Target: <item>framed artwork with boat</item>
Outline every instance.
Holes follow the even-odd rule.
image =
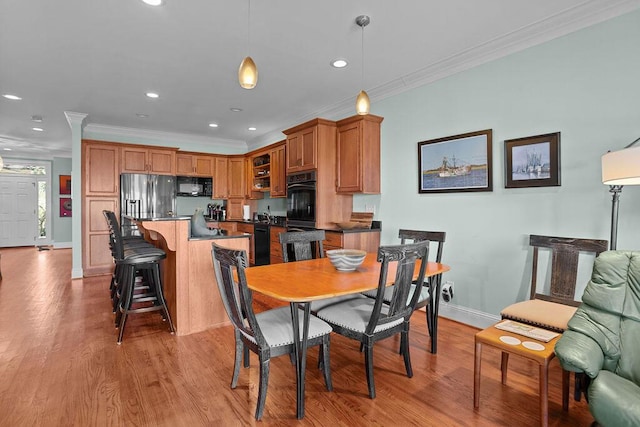
[[[492,129],[478,131],[419,142],[418,147],[419,193],[467,192],[492,191]]]
[[[505,140],[505,188],[541,187],[548,186],[560,186],[560,132],[552,133],[509,140]]]

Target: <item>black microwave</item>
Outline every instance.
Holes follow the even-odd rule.
[[[190,196],[192,197],[201,196],[212,197],[212,178],[198,177],[178,176],[176,177],[177,189],[177,196]]]

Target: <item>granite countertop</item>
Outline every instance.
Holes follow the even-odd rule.
[[[130,215],[123,215],[123,218],[136,221],[167,221],[188,220],[192,219],[190,215],[186,216],[185,215],[179,216],[144,216],[138,217]]]
[[[189,240],[217,240],[221,239],[244,238],[250,238],[251,234],[242,232],[234,231],[228,231],[223,234],[214,235],[206,236],[202,236],[190,237]]]
[[[331,227],[321,227],[316,229],[321,230],[335,232],[347,234],[354,233],[358,233],[381,232],[381,221],[373,221],[372,228],[363,228],[343,229],[337,226]],[[221,221],[205,217],[206,221],[210,222],[229,223],[236,222],[234,223],[253,224],[263,224],[271,226],[282,227],[286,228],[288,226],[286,224],[282,224],[270,222],[261,221],[245,220],[227,220]]]

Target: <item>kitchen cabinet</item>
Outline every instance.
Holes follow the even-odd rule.
[[[273,198],[279,198],[286,197],[286,144],[283,142],[270,151],[270,197]]]
[[[254,228],[253,224],[248,223],[238,222],[237,225],[237,231],[247,233],[251,235],[250,239],[250,243],[249,257],[250,265],[254,265],[255,263],[254,235]]]
[[[214,156],[214,164],[213,195],[212,199],[226,199],[228,196],[228,186],[227,182],[228,178],[228,161],[227,157],[219,156]]]
[[[227,180],[228,186],[228,198],[244,198],[246,190],[245,178],[245,171],[244,167],[245,165],[244,156],[228,157],[228,176]]]
[[[227,199],[227,207],[226,220],[243,220],[243,206],[246,199],[236,198]]]
[[[318,146],[324,144],[331,144],[335,145],[335,122],[319,118],[317,118],[282,132],[286,135],[286,173],[288,174],[317,168],[318,152]]]
[[[271,156],[269,151],[265,153],[261,153],[252,157],[252,176],[253,190],[264,192],[271,191]]]
[[[253,179],[254,175],[253,166],[253,157],[248,155],[249,156],[245,156],[244,163],[245,161],[245,185],[246,189],[245,194],[245,199],[254,200],[263,199],[264,193],[253,188]]]
[[[281,245],[279,239],[279,234],[287,230],[283,227],[275,226],[270,226],[270,264],[282,263],[284,262]]]
[[[353,193],[380,194],[380,124],[384,118],[372,115],[358,115],[338,121],[337,126],[336,173],[336,193]]]
[[[196,154],[180,153],[176,153],[176,175],[188,176],[213,177],[213,157],[211,156]]]
[[[113,261],[109,245],[109,229],[102,211],[108,210],[119,213],[119,145],[87,140],[82,140],[82,147],[82,235],[83,255],[82,253],[83,275],[88,276],[111,273],[113,266]]]
[[[325,231],[325,239],[323,242],[323,248],[325,252],[331,249],[357,249],[364,250],[367,252],[377,252],[380,245],[380,230],[368,230],[364,231],[351,231],[347,232],[337,231]]]
[[[142,173],[168,175],[175,175],[175,157],[177,149],[171,149],[151,148],[143,146],[133,146],[123,145],[121,149],[121,173]]]

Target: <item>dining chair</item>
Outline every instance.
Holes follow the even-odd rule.
[[[529,299],[509,305],[500,312],[502,319],[507,319],[561,333],[568,329],[568,322],[575,313],[581,302],[574,299],[580,255],[590,256],[592,260],[607,249],[609,243],[605,240],[601,240],[535,235],[529,235],[529,244],[533,248],[532,269],[530,286]],[[550,270],[548,286],[538,286],[539,266],[539,250],[549,252]],[[580,400],[581,391],[586,389],[584,382],[586,378],[576,374],[576,383],[574,395],[574,400]],[[508,363],[508,353],[502,353],[502,366],[505,373]]]
[[[303,261],[318,258],[324,258],[323,240],[325,240],[325,230],[312,230],[310,231],[293,231],[283,232],[279,234],[279,238],[282,248],[283,260],[285,263],[295,261]],[[319,310],[329,305],[353,298],[355,295],[345,295],[310,302],[310,312],[315,313]]]
[[[377,261],[381,263],[379,280],[375,300],[360,294],[351,299],[327,306],[317,312],[317,316],[331,325],[334,332],[360,342],[365,350],[365,365],[369,396],[373,399],[376,395],[373,372],[373,347],[375,342],[399,334],[401,338],[401,348],[407,375],[410,379],[413,375],[410,358],[410,349],[408,344],[410,319],[420,294],[420,288],[413,292],[413,297],[409,298],[415,266],[418,260],[426,260],[428,242],[419,242],[413,244],[382,246],[378,249]],[[389,303],[385,302],[387,276],[391,262],[397,263],[397,267],[394,284]],[[421,262],[416,287],[419,288],[423,285],[427,262]]]
[[[300,339],[293,335],[292,313],[290,307],[281,307],[257,313],[254,312],[252,291],[247,286],[245,270],[248,264],[246,251],[224,248],[212,242],[212,257],[218,289],[226,312],[234,328],[235,340],[235,350],[234,369],[230,388],[236,388],[242,359],[246,347],[258,355],[260,368],[260,374],[257,404],[255,414],[257,420],[261,420],[264,410],[269,377],[270,358],[294,353],[294,339]],[[331,326],[311,314],[309,321],[308,338],[308,346],[320,346],[319,356],[322,360],[322,367],[327,390],[333,391],[330,368],[330,354],[329,350]],[[303,312],[299,311],[300,323],[303,324]]]
[[[425,308],[427,328],[431,341],[431,352],[435,354],[437,351],[437,320],[440,297],[440,288],[442,273],[431,277],[425,278],[424,284],[421,288],[420,295],[415,307],[415,309]],[[398,235],[401,244],[421,242],[427,242],[427,255],[425,259],[429,260],[429,250],[432,244],[435,244],[435,257],[433,261],[441,264],[444,244],[446,237],[446,232],[400,229]],[[393,289],[391,285],[385,292],[385,301],[390,302]],[[374,299],[376,296],[376,291],[370,291],[363,294]],[[416,287],[415,281],[411,287],[409,298],[413,297]]]

